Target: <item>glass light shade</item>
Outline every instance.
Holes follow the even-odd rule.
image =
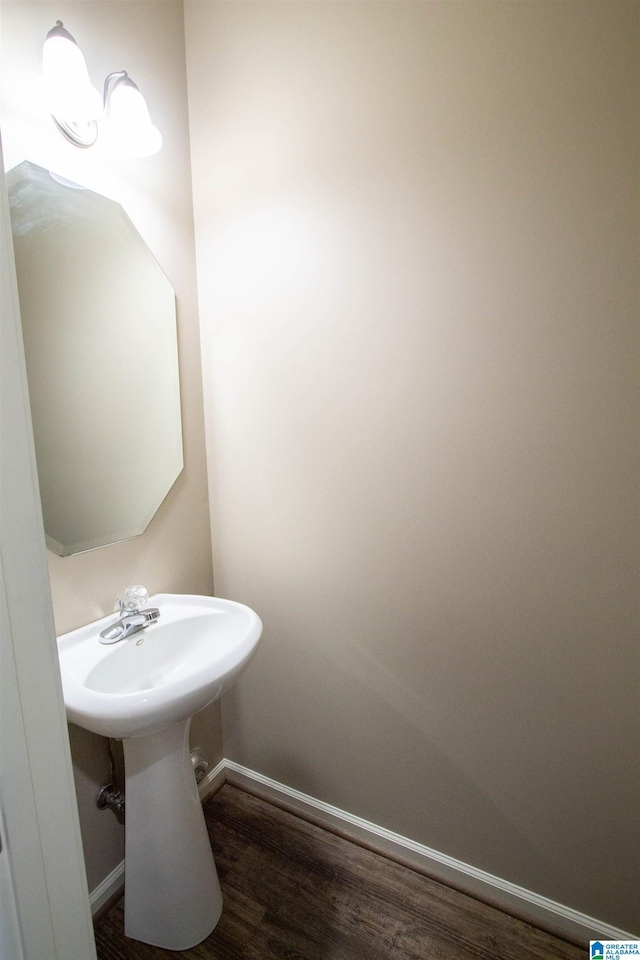
[[[116,81],[109,98],[109,134],[118,150],[124,154],[134,157],[143,157],[155,154],[162,147],[162,137],[158,128],[152,124],[146,102],[136,85],[127,75]]]
[[[91,85],[84,57],[80,49],[61,24],[49,31],[43,47],[43,79],[50,112],[56,117],[72,122],[89,122],[100,117],[103,109],[102,98],[97,89]]]

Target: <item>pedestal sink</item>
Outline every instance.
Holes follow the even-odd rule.
[[[206,938],[216,925],[222,909],[221,893],[189,753],[189,731],[192,715],[215,700],[232,685],[254,654],[263,629],[259,617],[249,608],[233,601],[201,596],[157,594],[148,603],[161,611],[159,621],[110,646],[99,643],[99,632],[115,619],[112,615],[57,638],[64,698],[68,720],[96,733],[123,740],[125,763],[126,827],[125,832],[125,931],[126,935],[169,950],[186,950]]]

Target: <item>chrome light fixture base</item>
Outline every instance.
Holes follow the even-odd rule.
[[[81,121],[65,120],[52,115],[52,118],[57,128],[68,141],[81,148],[88,148],[94,145],[98,136],[98,124],[96,120],[86,121]]]

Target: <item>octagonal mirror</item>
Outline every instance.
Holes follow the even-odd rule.
[[[183,468],[175,302],[173,287],[119,203],[56,177],[34,163],[24,162],[7,173],[20,305],[38,471],[47,547],[62,557],[143,533]]]

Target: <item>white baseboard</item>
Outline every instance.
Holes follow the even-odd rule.
[[[224,758],[199,784],[199,794],[203,800],[213,794],[227,781],[259,795],[284,808],[333,832],[408,866],[552,933],[583,945],[591,939],[624,941],[636,939],[636,936],[439,852],[280,783]],[[122,887],[124,880],[124,860],[105,879],[90,895],[91,910],[94,914]]]
[[[225,760],[226,778],[229,782],[254,792],[336,833],[406,865],[552,933],[583,945],[591,939],[632,940],[635,936],[540,895],[420,844],[286,786],[229,760]]]
[[[213,770],[209,772],[205,778],[199,783],[198,788],[200,797],[203,802],[210,796],[217,792],[224,784],[227,778],[226,773],[227,765],[227,761],[223,759]]]
[[[95,915],[101,908],[106,903],[120,891],[124,884],[125,861],[123,859],[99,885],[91,892],[89,897],[91,913]]]

